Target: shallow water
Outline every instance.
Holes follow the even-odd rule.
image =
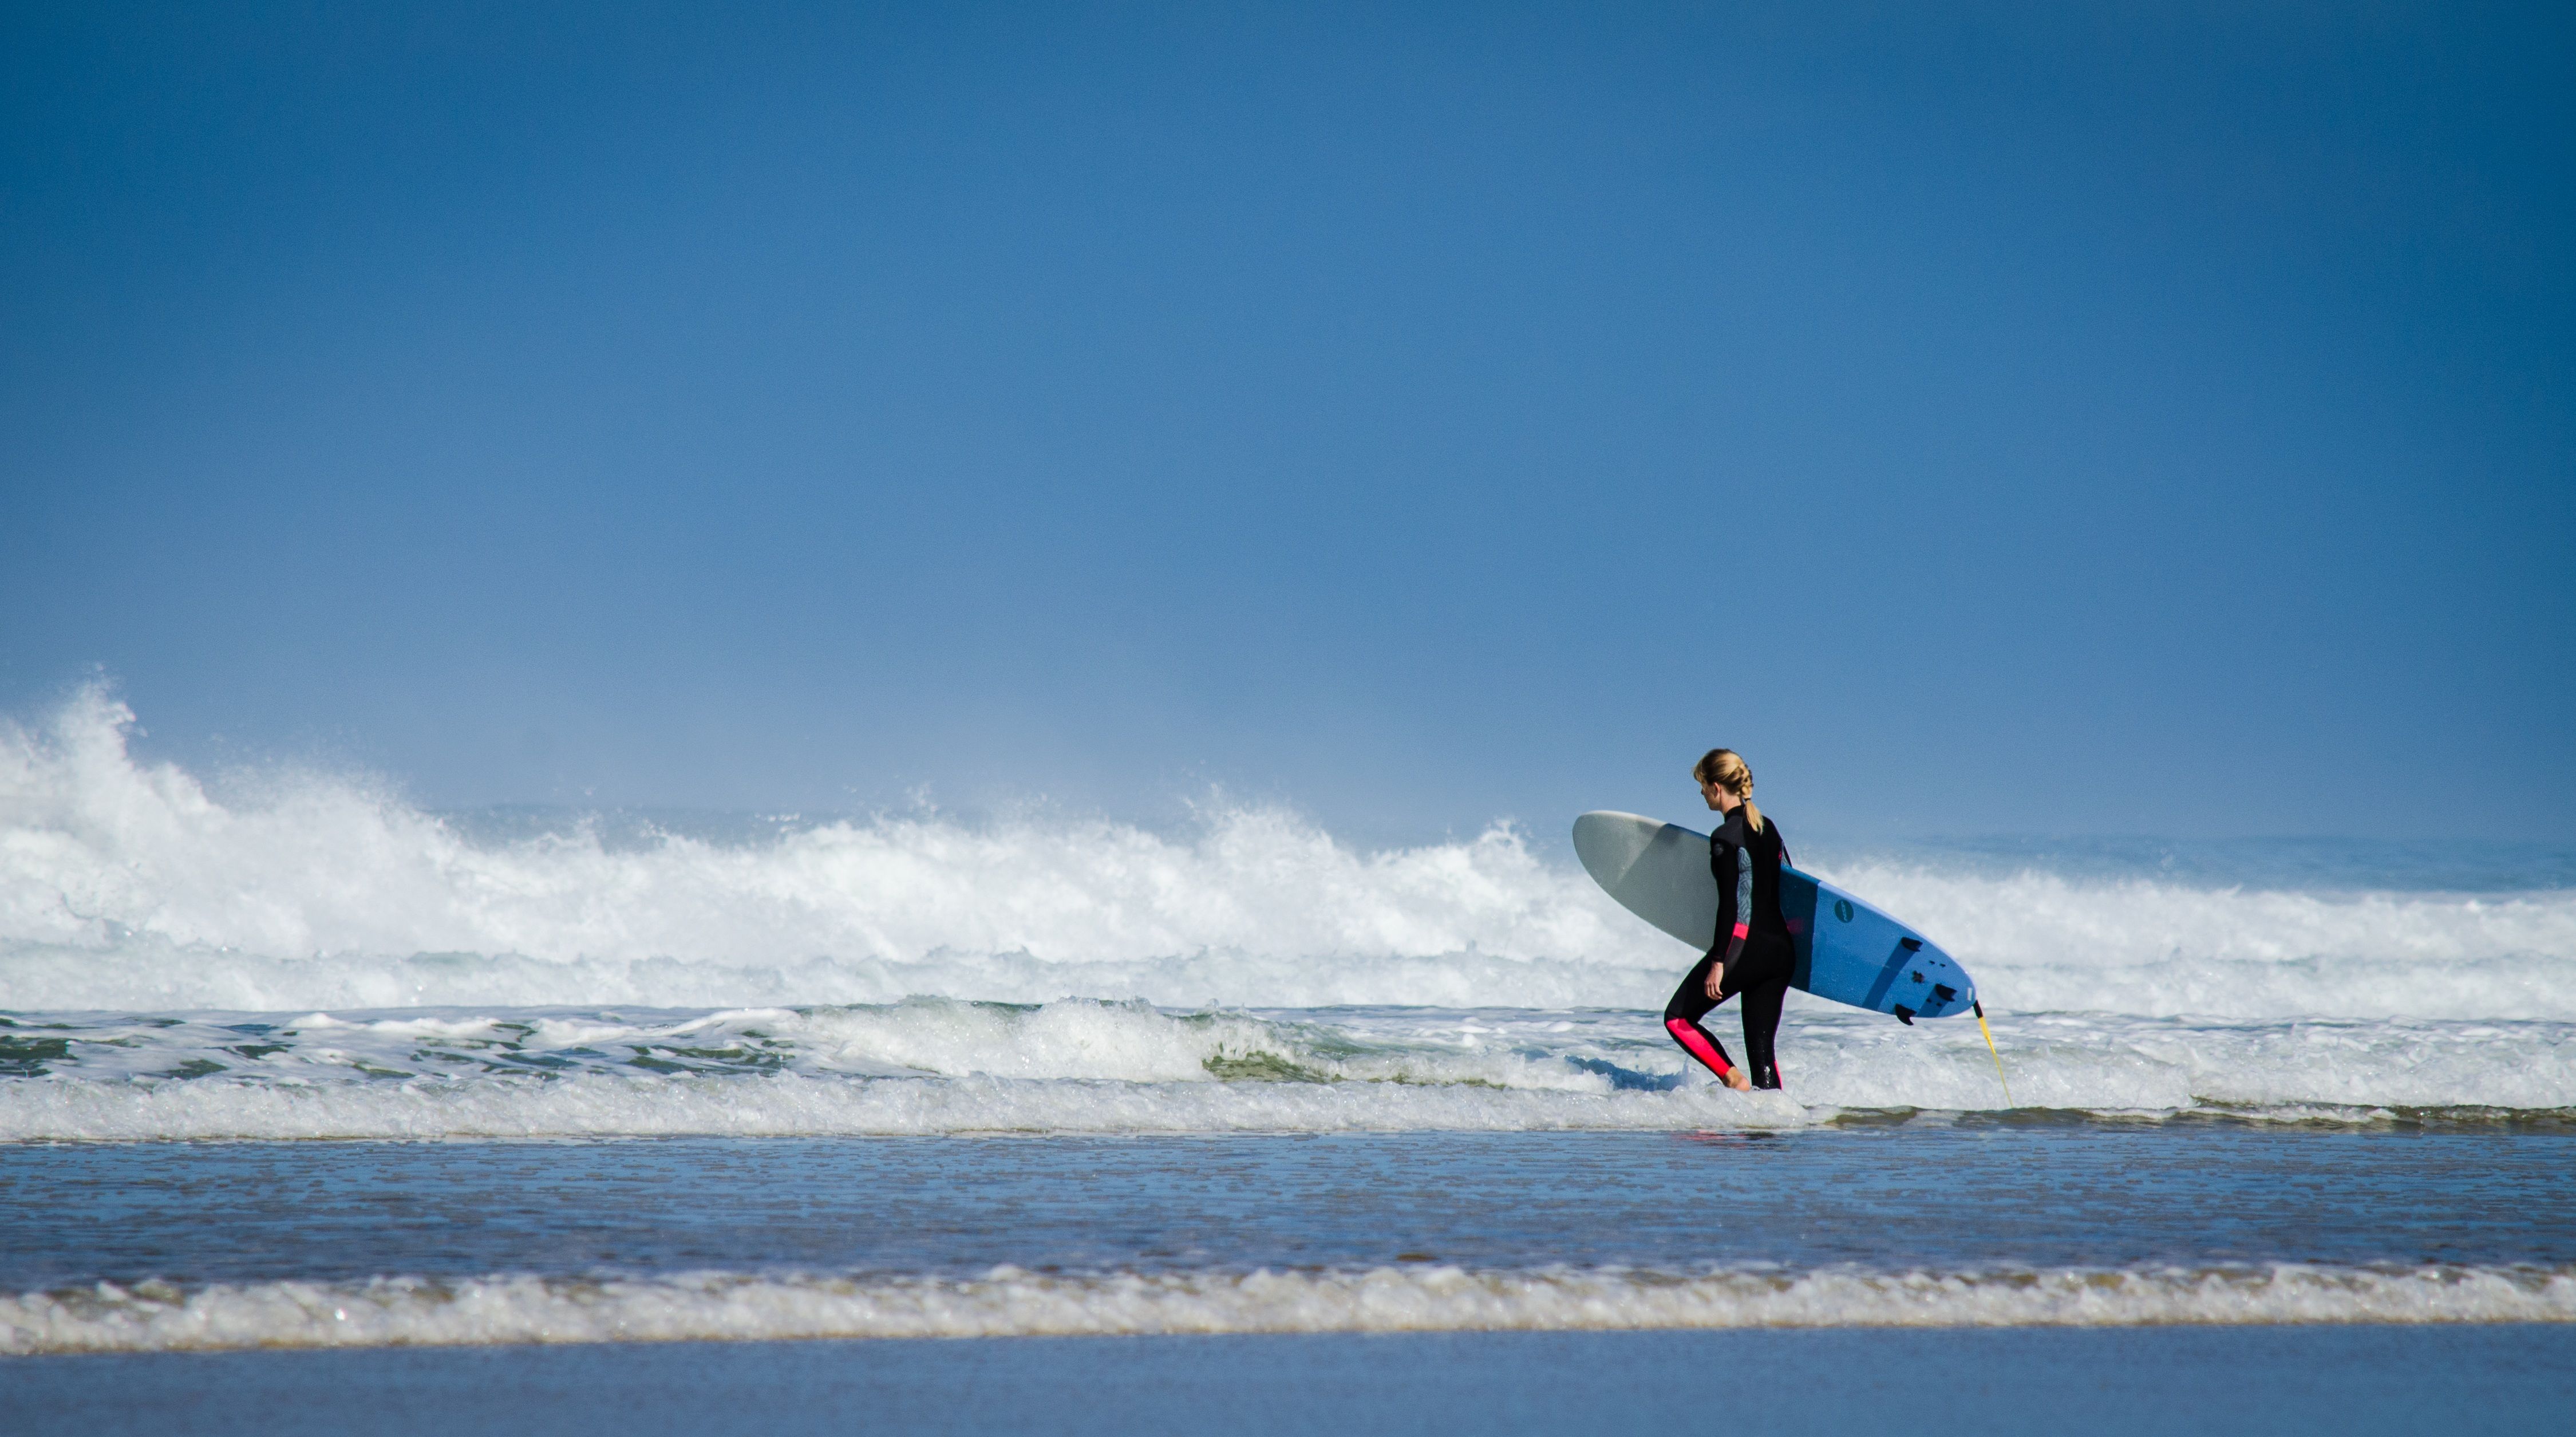
[[[1218,1272],[1435,1262],[1484,1269],[1549,1266],[1974,1268],[2246,1263],[2553,1265],[2576,1261],[2576,1135],[2282,1132],[2245,1126],[1913,1124],[1788,1135],[1466,1134],[1256,1138],[1029,1138],[0,1146],[0,1289],[162,1278],[187,1283],[533,1272],[575,1276],[639,1276],[703,1270],[966,1277],[1005,1263],[1035,1271]]]
[[[2576,1137],[2562,1133],[2313,1131],[2246,1125],[1919,1122],[1781,1135],[1555,1134],[1276,1137],[578,1141],[545,1143],[20,1145],[0,1149],[0,1201],[18,1216],[0,1237],[0,1344],[17,1351],[682,1337],[2041,1323],[2576,1320]]]
[[[353,1413],[434,1414],[442,1427],[498,1437],[633,1437],[758,1429],[787,1437],[858,1430],[1128,1436],[1139,1434],[1548,1434],[1695,1430],[1783,1437],[1894,1431],[1985,1437],[2318,1432],[2367,1437],[2472,1428],[2488,1434],[2559,1434],[2576,1402],[2576,1327],[2481,1326],[1436,1334],[1002,1339],[982,1342],[724,1343],[19,1358],[4,1375],[12,1412],[34,1431],[281,1437],[349,1432]]]

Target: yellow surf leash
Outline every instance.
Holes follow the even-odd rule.
[[[1972,1008],[1996,1066],[1999,1079],[2003,1086],[2008,1108],[2014,1106],[2009,1089],[2009,1084],[2000,1061],[2000,1056],[1983,1012],[1981,1000],[1972,999]]]

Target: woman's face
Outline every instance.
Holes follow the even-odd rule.
[[[1732,812],[1743,801],[1726,789],[1713,782],[1701,782],[1700,788],[1708,809],[1720,812]]]

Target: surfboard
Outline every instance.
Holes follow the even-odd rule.
[[[1918,932],[1842,889],[1785,865],[1781,873],[1780,903],[1796,948],[1790,985],[1820,997],[1897,1017],[1902,1022],[1968,1013],[1976,999],[1975,985],[1961,965]],[[1713,942],[1720,894],[1709,864],[1709,835],[1647,817],[1598,810],[1578,817],[1572,833],[1577,854],[1589,874],[1620,904],[1655,927],[1704,953]]]

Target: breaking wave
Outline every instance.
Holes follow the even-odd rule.
[[[1382,1005],[1648,1008],[1657,1006],[1688,954],[1613,906],[1577,869],[1544,861],[1516,828],[1498,825],[1466,841],[1367,853],[1278,808],[1213,809],[1177,836],[1097,819],[960,824],[931,814],[772,825],[766,836],[720,840],[661,830],[607,837],[596,819],[508,839],[480,838],[363,780],[278,770],[218,783],[131,754],[132,712],[93,688],[33,727],[0,727],[0,977],[12,1009],[153,1011],[488,1006],[883,1004],[918,995],[1031,1003],[1074,997],[1142,1000],[1169,1007]],[[2049,871],[2039,862],[2006,872],[1860,856],[1813,866],[1925,929],[1973,967],[1990,1008],[2240,1020],[2363,1018],[2576,1020],[2576,891],[2257,890]]]
[[[2268,1323],[2503,1323],[2576,1321],[2576,1270],[2563,1267],[2349,1267],[2267,1264],[2224,1267],[1669,1272],[1614,1269],[1464,1270],[1453,1267],[1383,1268],[1365,1271],[1053,1275],[1001,1267],[978,1279],[875,1279],[711,1273],[636,1279],[499,1276],[457,1282],[397,1277],[357,1283],[290,1282],[186,1288],[155,1282],[0,1296],[0,1354],[521,1343],[1062,1335],[1687,1329],[1837,1326],[2107,1326]]]

